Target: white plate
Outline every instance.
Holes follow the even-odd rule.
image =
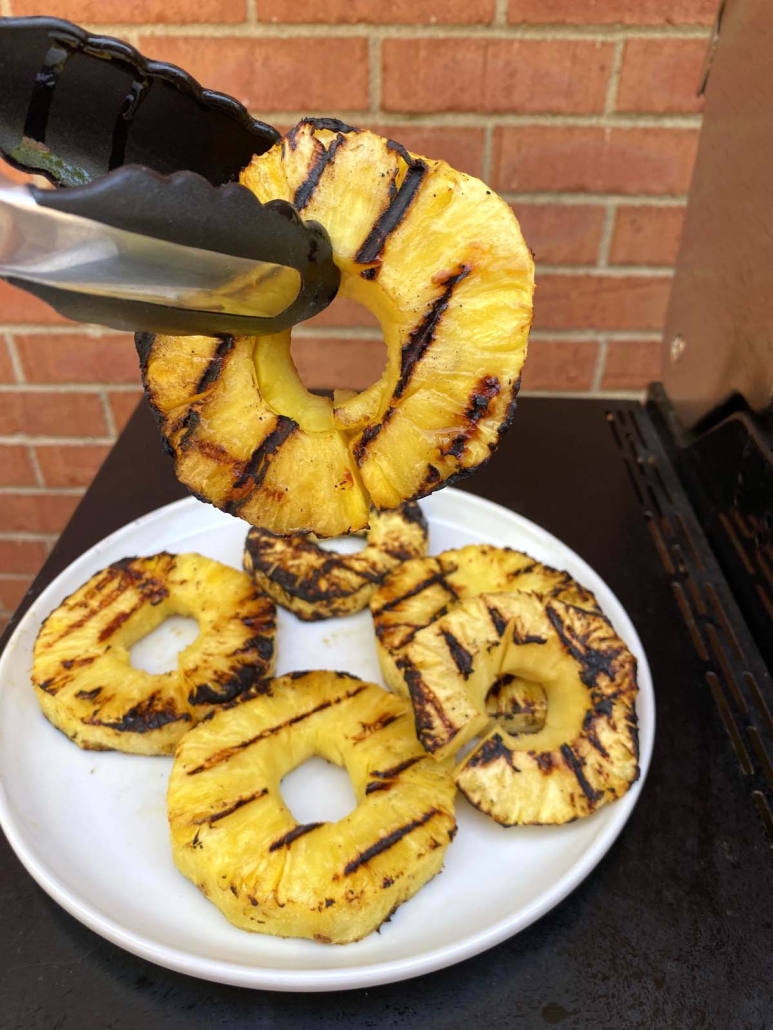
[[[652,753],[655,719],[650,671],[639,639],[623,607],[596,573],[577,555],[541,528],[505,509],[466,493],[447,489],[421,503],[431,523],[431,553],[480,541],[512,546],[571,573],[593,592],[639,661],[641,778],[625,797],[588,818],[565,826],[502,829],[459,798],[457,838],[447,853],[445,869],[379,931],[363,941],[342,947],[250,934],[234,928],[174,867],[168,844],[164,793],[172,759],[80,751],[42,717],[30,685],[31,650],[41,622],[50,610],[99,569],[127,555],[192,551],[240,567],[245,524],[191,498],[170,504],[121,529],[90,549],[49,585],[21,621],[0,662],[0,822],[15,852],[38,883],[73,916],[115,944],[163,966],[214,981],[258,988],[294,991],[349,989],[405,979],[445,967],[490,948],[530,924],[562,900],[595,867],[620,832],[637,801]],[[307,625],[282,610],[279,621],[278,673],[304,668],[340,668],[380,683],[369,613]],[[303,821],[336,813],[319,813],[311,763],[292,774],[287,803]],[[164,648],[181,630],[166,623],[144,647],[143,661],[150,669]],[[351,788],[335,781],[333,805],[345,804]]]

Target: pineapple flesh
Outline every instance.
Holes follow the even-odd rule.
[[[340,295],[360,302],[379,319],[388,355],[381,379],[359,394],[339,393],[334,400],[310,395],[292,363],[289,331],[262,338],[138,336],[144,384],[180,480],[197,495],[255,525],[281,535],[310,532],[327,538],[366,528],[370,509],[386,510],[425,495],[486,462],[512,418],[532,315],[534,263],[510,207],[483,183],[438,161],[417,157],[392,141],[330,119],[304,120],[267,153],[254,158],[240,179],[262,202],[283,199],[327,229],[341,274]]]
[[[413,699],[419,740],[440,761],[448,759],[475,737],[482,737],[457,767],[457,785],[472,804],[503,825],[562,823],[584,816],[623,794],[639,776],[636,706],[636,661],[603,615],[527,593],[483,594],[463,602],[417,634],[397,660]],[[542,685],[548,701],[545,723],[536,734],[512,734],[492,724],[484,702],[493,679],[508,673]]]
[[[362,610],[385,575],[402,562],[426,554],[428,534],[427,523],[417,503],[409,502],[394,511],[379,513],[372,511],[365,549],[352,554],[333,553],[320,547],[313,537],[298,535],[282,537],[254,527],[247,533],[243,565],[260,589],[280,605],[307,622],[350,614]]]
[[[416,739],[409,702],[346,673],[320,671],[295,673],[276,679],[187,733],[178,746],[167,795],[172,851],[177,866],[236,926],[256,932],[342,944],[361,939],[374,930],[441,869],[446,850],[456,831],[453,776],[425,753]],[[359,804],[348,816],[336,822],[298,824],[281,797],[281,778],[315,754],[347,769]]]
[[[147,755],[172,753],[183,734],[195,723],[273,672],[275,657],[276,610],[272,601],[259,593],[246,574],[196,554],[175,555],[163,552],[151,557],[122,559],[95,575],[48,616],[40,631],[34,647],[32,680],[44,716],[79,746],[91,750],[117,750]],[[176,669],[162,674],[152,674],[131,666],[130,648],[173,614],[196,618],[200,631],[198,637],[178,654]]]
[[[399,693],[407,693],[404,677],[397,665],[399,657],[418,631],[446,613],[457,602],[490,592],[530,591],[546,598],[555,598],[591,611],[600,611],[595,598],[568,574],[545,565],[520,552],[487,544],[478,544],[444,552],[437,556],[404,562],[388,575],[371,599],[370,605],[377,641],[377,651],[382,674],[388,686]],[[488,713],[510,732],[535,732],[543,727],[547,708],[544,690],[538,683],[506,673],[491,686],[486,703]]]

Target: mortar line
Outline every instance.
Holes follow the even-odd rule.
[[[34,475],[38,486],[45,486],[45,482],[34,445],[28,444],[26,448],[33,470]]]
[[[493,157],[493,148],[494,130],[492,126],[486,125],[484,130],[481,171],[481,178],[484,183],[491,182],[491,177]]]
[[[37,532],[17,531],[0,531],[0,541],[15,542],[42,542],[48,544],[57,538],[57,534]]]
[[[604,112],[607,115],[615,114],[625,43],[622,38],[616,41],[610,71],[605,99]]]
[[[496,0],[493,20],[492,25],[498,27],[508,27],[508,16],[509,0]]]
[[[7,332],[5,334],[6,345],[10,361],[16,380],[17,384],[26,384],[26,377],[22,363],[12,334]]]
[[[135,384],[74,383],[59,382],[55,383],[26,383],[0,384],[0,394],[7,393],[19,393],[28,394],[32,393],[49,394],[69,394],[94,395],[107,390],[122,393],[132,393],[141,389],[139,382]]]
[[[510,203],[533,204],[596,205],[600,204],[648,206],[653,207],[684,207],[687,202],[687,194],[663,195],[560,191],[552,192],[529,192],[501,191],[500,196]]]
[[[382,51],[380,37],[371,36],[368,43],[369,77],[368,83],[369,91],[370,112],[375,115],[380,112],[382,97]]]
[[[552,265],[537,263],[537,274],[547,274],[559,276],[581,275],[591,277],[632,278],[672,278],[675,270],[670,266],[632,266],[620,265],[600,267],[596,265]]]
[[[590,388],[590,392],[596,393],[600,391],[606,364],[608,349],[608,340],[607,335],[603,334],[598,337],[598,349],[596,363]]]
[[[669,26],[601,25],[527,24],[404,24],[395,23],[367,24],[284,23],[268,21],[212,24],[204,22],[174,23],[88,23],[92,32],[126,38],[128,34],[148,37],[245,38],[359,38],[377,32],[381,38],[401,38],[466,39],[471,38],[510,39],[614,41],[634,36],[655,39],[709,39],[712,27],[688,24]]]
[[[8,487],[4,486],[0,488],[0,496],[9,495],[38,496],[52,494],[58,496],[81,496],[86,488],[80,487],[77,488],[71,487],[29,486]]]
[[[253,25],[258,24],[256,5],[256,0],[246,0],[245,21],[246,22],[241,24],[248,24]]]
[[[97,395],[99,398],[105,420],[108,435],[112,438],[113,442],[117,438],[118,434],[116,425],[111,406],[105,391],[100,391]]]
[[[105,436],[101,437],[76,437],[66,436],[58,437],[21,432],[17,434],[8,434],[0,435],[0,446],[25,444],[74,446],[99,444],[104,445],[110,445],[114,443],[114,439]]]
[[[642,401],[645,395],[645,390],[638,390],[580,391],[540,390],[530,390],[525,388],[520,391],[519,396],[526,396],[538,398],[586,399],[613,399]]]
[[[609,256],[615,221],[616,207],[611,204],[607,204],[604,216],[604,220],[600,239],[597,257],[597,265],[601,268],[608,268]]]
[[[513,127],[562,127],[636,129],[697,130],[701,124],[701,114],[624,112],[610,115],[602,113],[522,112],[495,111],[437,112],[381,111],[377,112],[379,122],[389,126],[478,128],[482,125]],[[253,116],[279,123],[294,124],[306,117],[319,117],[329,115],[329,109],[281,110],[269,110],[258,108],[252,112]],[[366,109],[336,110],[336,116],[361,128],[363,116],[371,117],[374,113]]]

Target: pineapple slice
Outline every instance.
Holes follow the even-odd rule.
[[[480,544],[444,552],[437,556],[405,562],[389,574],[370,600],[377,642],[377,651],[382,674],[388,686],[401,694],[408,691],[397,662],[404,649],[420,629],[432,623],[458,601],[471,598],[483,593],[506,591],[530,591],[547,598],[552,597],[591,611],[600,611],[593,595],[578,584],[568,573],[556,570],[512,549]],[[529,733],[541,729],[546,717],[546,695],[540,684],[507,674],[492,684],[486,702],[487,711],[509,732]]]
[[[300,619],[311,621],[349,614],[362,610],[385,575],[399,563],[426,553],[428,530],[426,520],[416,502],[409,502],[392,512],[371,513],[365,549],[353,554],[336,554],[321,548],[311,536],[279,537],[264,530],[253,528],[247,534],[243,565],[261,590],[282,606],[294,612]]]
[[[635,660],[603,615],[527,593],[485,594],[457,604],[452,610],[418,633],[397,660],[410,690],[420,742],[441,762],[483,732],[484,738],[460,761],[456,783],[471,803],[503,825],[569,822],[624,794],[639,775],[637,722],[634,704],[637,692]],[[498,727],[492,729],[484,698],[493,679],[508,672],[543,686],[547,699],[547,718],[539,733],[515,736]]]
[[[372,932],[441,869],[446,850],[456,831],[453,777],[425,754],[415,737],[409,702],[345,673],[320,671],[289,674],[270,683],[266,692],[234,704],[185,735],[178,748],[167,793],[172,849],[177,867],[238,927],[256,932],[313,939],[323,943],[349,943]],[[348,770],[359,805],[339,822],[298,824],[281,799],[281,779],[315,754]]]
[[[246,574],[196,554],[173,555],[165,552],[149,557],[124,559],[99,572],[51,613],[41,628],[34,647],[32,678],[36,695],[46,717],[80,747],[91,750],[115,750],[150,755],[171,753],[189,727],[273,672],[276,611],[273,602],[258,593]],[[200,635],[178,654],[176,670],[155,675],[131,666],[129,649],[171,615],[189,616],[198,620]]]
[[[263,338],[137,337],[144,384],[180,480],[199,496],[261,528],[283,535],[311,532],[326,538],[366,528],[370,509],[385,510],[427,494],[487,461],[512,417],[532,317],[533,261],[510,207],[480,181],[450,168],[445,162],[415,157],[396,143],[329,119],[304,120],[269,152],[253,159],[240,178],[263,202],[282,198],[327,229],[342,276],[340,295],[359,301],[379,318],[388,354],[382,379],[356,396],[341,391],[333,401],[307,393],[291,360],[289,331]]]

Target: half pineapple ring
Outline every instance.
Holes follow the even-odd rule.
[[[171,753],[188,727],[273,672],[276,611],[273,602],[259,593],[246,574],[196,554],[175,555],[164,552],[151,557],[122,559],[97,574],[53,611],[43,624],[34,647],[32,679],[41,708],[48,719],[83,749],[115,750],[150,755]],[[130,648],[173,614],[197,619],[200,635],[177,655],[177,669],[157,676],[131,666]]]
[[[249,530],[245,544],[244,567],[262,591],[303,620],[311,621],[350,614],[362,610],[385,575],[400,563],[426,553],[428,534],[427,523],[417,503],[409,502],[392,512],[371,513],[366,545],[362,551],[351,554],[332,553],[320,547],[313,537],[296,534],[286,539],[255,527]]]
[[[596,599],[566,572],[553,569],[518,551],[485,544],[478,544],[444,552],[437,556],[404,562],[388,575],[370,601],[377,641],[377,652],[382,673],[388,686],[399,693],[407,693],[407,686],[396,662],[417,632],[446,613],[453,604],[485,593],[505,591],[530,591],[546,598],[556,598],[590,611],[600,612]],[[538,683],[507,673],[492,685],[486,700],[487,711],[504,729],[514,733],[536,732],[544,725],[547,708],[544,689]]]
[[[178,747],[167,794],[173,856],[178,867],[236,926],[257,932],[335,943],[355,942],[379,927],[399,905],[414,895],[442,866],[445,852],[456,831],[453,777],[423,751],[415,736],[409,702],[345,673],[323,671],[288,674],[260,688],[265,692],[230,707],[188,733]],[[347,769],[359,804],[349,815],[335,823],[298,824],[282,800],[281,779],[315,754]]]
[[[309,394],[299,378],[290,354],[290,332],[259,338],[138,336],[143,381],[180,480],[199,496],[257,526],[282,535],[309,532],[328,538],[366,528],[371,506],[382,511],[427,494],[463,474],[473,471],[489,458],[512,417],[532,314],[534,264],[511,208],[481,182],[438,161],[416,157],[392,141],[329,119],[305,120],[245,169],[240,180],[262,200],[289,199],[305,218],[320,222],[329,234],[342,277],[340,295],[360,302],[379,318],[388,354],[382,379],[361,393],[334,401]]]
[[[409,685],[420,741],[440,761],[480,734],[486,735],[462,761],[457,771],[457,784],[471,803],[503,825],[567,822],[587,814],[624,793],[639,776],[637,721],[634,704],[637,692],[635,659],[603,615],[527,593],[486,594],[464,602],[417,634],[397,661]],[[547,699],[547,721],[538,733],[522,736],[489,727],[490,718],[485,708],[485,695],[493,679],[508,672],[543,685]]]

